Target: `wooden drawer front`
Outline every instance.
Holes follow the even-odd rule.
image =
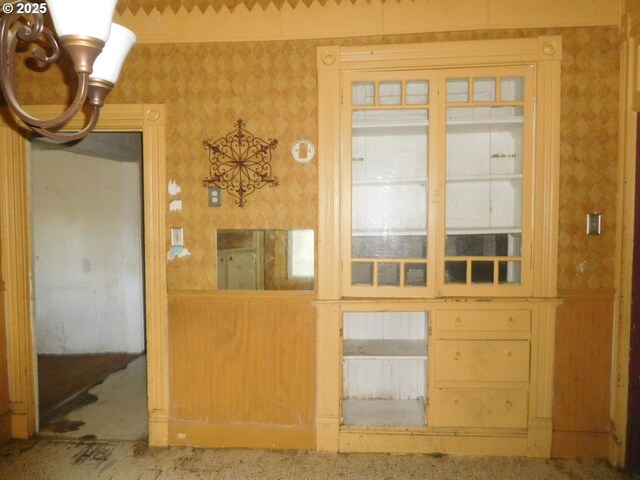
[[[525,340],[437,340],[435,358],[436,366],[436,381],[441,382],[529,382],[529,342]]]
[[[516,331],[521,332],[530,330],[530,320],[531,312],[528,310],[451,310],[437,312],[437,329],[443,331]]]
[[[433,401],[434,414],[432,425],[443,427],[482,427],[505,428],[527,428],[528,392],[524,389],[482,389],[460,388],[435,389]]]

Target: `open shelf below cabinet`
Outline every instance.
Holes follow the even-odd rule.
[[[378,339],[370,340],[364,340],[344,339],[344,350],[343,354],[346,360],[351,359],[372,359],[376,358],[411,359],[427,359],[427,346],[425,340],[391,340],[387,339],[383,340]]]
[[[343,422],[341,422],[345,425],[382,426],[423,426],[426,424],[425,417],[425,405],[423,399],[344,399],[342,404]]]

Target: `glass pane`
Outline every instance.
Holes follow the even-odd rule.
[[[400,263],[395,263],[386,262],[378,264],[378,285],[396,286],[400,286]]]
[[[352,285],[373,285],[373,262],[353,262],[352,265]]]
[[[487,102],[496,100],[496,78],[487,78],[481,77],[479,78],[474,78],[474,91],[473,100],[476,102]]]
[[[494,280],[494,261],[472,261],[471,282],[474,283],[487,283],[492,284]]]
[[[288,278],[310,278],[314,276],[314,231],[310,229],[297,229],[288,231],[287,260]]]
[[[385,81],[379,83],[379,105],[400,105],[402,102],[402,83],[399,81]]]
[[[374,82],[356,82],[352,84],[352,105],[363,105],[365,106],[374,105],[375,99],[375,87]]]
[[[445,283],[451,284],[452,283],[459,283],[466,284],[467,266],[467,261],[445,261]]]
[[[519,243],[513,239],[520,238],[522,221],[522,175],[523,107],[456,107],[447,109],[446,164],[446,250],[448,255],[519,255]]]
[[[426,258],[427,204],[427,158],[428,110],[415,110],[374,110],[353,112],[352,139],[352,257],[357,258]]]
[[[521,261],[499,261],[499,284],[521,284]]]
[[[501,101],[524,101],[524,77],[505,77],[501,79]]]
[[[405,266],[405,286],[427,286],[427,265],[423,263],[406,263]]]
[[[426,258],[426,245],[425,236],[421,235],[393,235],[381,235],[371,236],[365,235],[353,237],[352,242],[352,258]]]
[[[474,234],[462,233],[464,234],[446,235],[446,247],[445,254],[448,256],[519,256],[521,253],[521,234],[492,234],[488,233],[482,234]]]
[[[469,102],[469,82],[468,78],[454,78],[452,79],[447,79],[446,84],[446,100],[449,102]]]
[[[414,81],[406,81],[406,105],[427,104],[429,101],[429,82],[425,80],[418,80]]]

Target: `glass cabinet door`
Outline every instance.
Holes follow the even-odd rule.
[[[379,75],[345,82],[345,117],[350,119],[350,142],[345,142],[346,155],[351,161],[345,169],[348,182],[344,187],[350,194],[350,211],[345,211],[343,216],[348,218],[349,244],[344,247],[350,254],[345,274],[345,288],[353,293],[372,292],[372,286],[380,295],[425,296],[425,289],[430,283],[428,228],[429,156],[429,118],[430,80],[424,76],[414,75],[408,78]]]
[[[343,79],[342,210],[343,292],[348,296],[426,297],[477,295],[522,295],[530,288],[531,210],[533,138],[533,75],[530,66],[397,72],[345,73]]]
[[[524,203],[530,180],[531,122],[530,108],[532,101],[526,98],[529,71],[526,67],[514,72],[512,68],[500,76],[501,69],[481,70],[462,76],[458,73],[446,75],[444,100],[446,116],[445,161],[446,191],[444,213],[445,235],[443,281],[443,292],[469,292],[472,288],[477,292],[483,287],[491,287],[491,292],[497,293],[496,287],[518,287],[523,285],[523,265],[531,241],[523,242],[529,231],[522,219],[528,217],[529,206]]]

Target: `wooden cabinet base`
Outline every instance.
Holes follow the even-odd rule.
[[[504,432],[482,433],[478,431],[466,433],[459,430],[448,434],[442,433],[432,433],[416,431],[408,432],[399,432],[394,430],[373,432],[354,429],[341,430],[339,448],[341,452],[378,452],[401,453],[434,453],[468,455],[527,456],[527,436],[525,430],[514,433]]]

